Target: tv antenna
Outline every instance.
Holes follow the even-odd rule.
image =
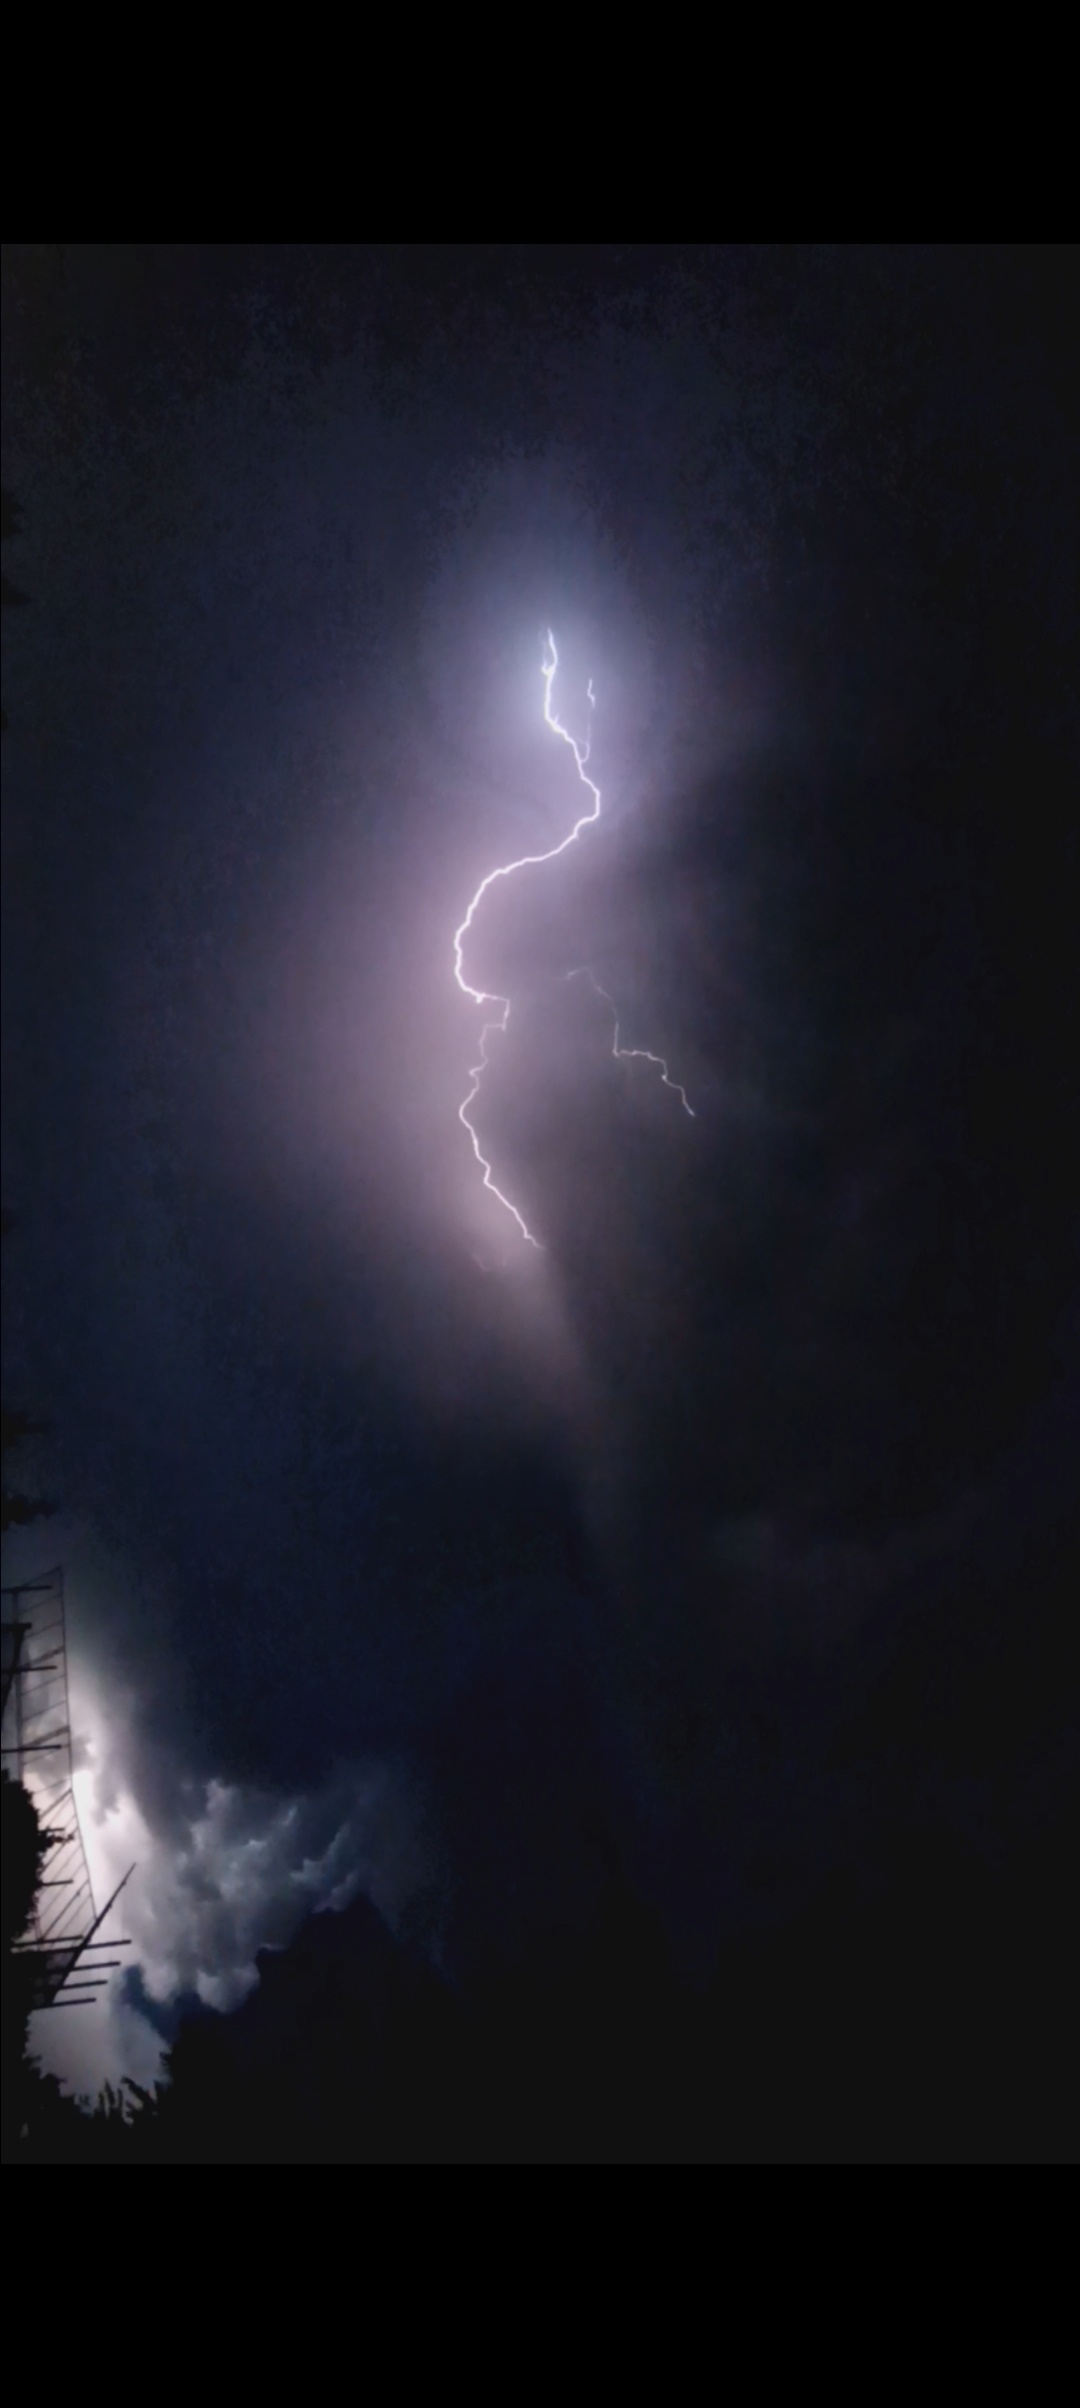
[[[64,1579],[61,1566],[50,1572],[0,1591],[0,1674],[3,1768],[27,1790],[47,1849],[28,1926],[14,1941],[14,1954],[24,1969],[30,2012],[94,2003],[122,1961],[100,1952],[132,1945],[128,1938],[102,1937],[102,1929],[135,1866],[130,1867],[100,1911],[96,1907],[74,1791],[68,1689]]]

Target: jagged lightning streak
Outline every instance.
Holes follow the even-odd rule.
[[[568,979],[583,977],[588,979],[595,993],[605,1001],[612,1012],[613,1024],[613,1038],[612,1051],[614,1058],[621,1060],[644,1060],[659,1068],[662,1082],[678,1096],[685,1111],[692,1118],[696,1117],[683,1086],[670,1076],[667,1065],[663,1058],[646,1049],[622,1047],[619,1041],[619,1024],[617,1008],[610,994],[600,986],[590,967],[582,967],[566,973]]]
[[[542,664],[545,723],[571,749],[578,778],[591,797],[591,804],[559,843],[540,855],[524,856],[491,870],[480,883],[453,938],[454,973],[459,989],[478,1005],[498,1005],[499,1017],[483,1024],[480,1040],[480,1060],[469,1072],[473,1083],[457,1114],[468,1133],[486,1187],[513,1217],[525,1241],[541,1252],[543,1248],[515,1204],[498,1187],[469,1114],[479,1092],[484,1070],[488,1065],[487,1040],[492,1033],[505,1033],[510,1017],[510,998],[473,987],[464,974],[463,946],[485,894],[496,883],[520,869],[552,861],[576,842],[583,828],[599,820],[601,809],[601,790],[586,770],[590,754],[590,738],[580,743],[562,723],[553,707],[552,690],[559,659],[553,633],[548,629],[546,655]],[[568,976],[586,975],[612,1010],[614,1025],[613,1055],[621,1059],[645,1059],[660,1068],[663,1081],[678,1094],[687,1113],[694,1116],[683,1088],[670,1077],[663,1058],[640,1049],[620,1048],[618,1016],[612,1001],[589,970],[570,972]],[[590,679],[586,695],[591,710],[596,700]]]

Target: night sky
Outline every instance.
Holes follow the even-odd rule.
[[[96,2015],[54,2017],[38,2041],[76,2082],[152,2068],[181,2001],[230,2007],[309,1909],[369,1895],[395,1935],[461,1993],[565,1954],[622,1898],[647,1920],[682,1997],[716,1996],[732,1963],[791,1944],[821,1980],[864,1917],[934,1974],[929,1924],[986,1900],[1010,1997],[1056,1989],[1076,1735],[1068,1563],[1076,1534],[1077,254],[1047,246],[253,246],[9,245],[4,256],[4,487],[16,503],[4,656],[4,1395],[50,1423],[26,1468],[61,1510],[5,1544],[5,1580],[65,1562],[82,1808],[98,1886],[137,1857],[125,1907],[138,1965]],[[487,1157],[543,1243],[533,1250],[482,1184],[459,1118],[484,1016],[454,986],[453,934],[488,870],[558,845],[588,800],[542,714],[545,632],[559,645],[555,704],[591,750],[602,815],[564,854],[499,886],[468,937],[469,977],[512,1000],[473,1114]],[[613,1059],[611,1016],[583,969],[617,1002],[621,1044],[664,1056],[695,1117],[646,1062]],[[1000,2056],[987,2148],[1003,2092],[1023,2122],[1023,2073]]]

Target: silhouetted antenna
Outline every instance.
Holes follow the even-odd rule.
[[[14,1945],[28,1972],[32,2012],[68,2004],[90,2004],[120,1959],[102,1958],[98,1952],[131,1943],[97,1935],[135,1867],[130,1868],[100,1912],[96,1910],[73,1787],[66,1645],[66,1621],[63,1570],[59,1567],[35,1580],[3,1588],[0,1627],[0,1665],[2,1669],[2,1742],[4,1767],[22,1783],[34,1805],[47,1846],[46,1869],[37,1889],[29,1932]]]

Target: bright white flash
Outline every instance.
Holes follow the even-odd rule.
[[[578,777],[590,797],[590,804],[561,841],[540,855],[525,856],[491,870],[480,883],[454,936],[454,975],[459,988],[478,1005],[498,1005],[499,1016],[483,1024],[480,1041],[480,1059],[470,1072],[472,1087],[459,1108],[459,1118],[468,1132],[476,1161],[483,1172],[483,1183],[513,1217],[525,1241],[542,1251],[540,1244],[516,1206],[498,1187],[470,1116],[488,1062],[487,1041],[491,1033],[505,1033],[510,1015],[510,998],[472,987],[465,974],[462,949],[484,895],[496,882],[525,867],[546,863],[569,849],[584,828],[600,819],[602,791],[586,771],[591,748],[588,734],[582,743],[563,725],[553,706],[552,691],[559,656],[550,629],[542,669],[545,724],[571,749]],[[662,1081],[677,1093],[687,1113],[694,1117],[683,1087],[670,1077],[664,1059],[646,1050],[620,1047],[618,1017],[611,997],[600,987],[590,969],[568,972],[568,977],[585,976],[611,1009],[614,1023],[613,1054],[618,1059],[643,1059],[660,1068]],[[591,711],[596,701],[590,679],[586,693]]]

